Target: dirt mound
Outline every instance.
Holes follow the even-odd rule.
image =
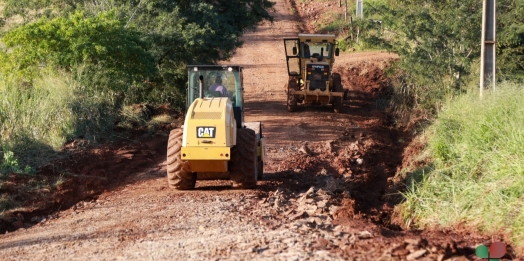
[[[367,62],[359,62],[351,64],[346,68],[339,66],[335,66],[334,70],[342,72],[344,80],[344,86],[354,92],[363,94],[366,93],[371,94],[374,98],[381,94],[388,94],[392,89],[389,77],[386,76],[384,70],[388,65],[385,60],[382,64],[378,65],[369,61]]]

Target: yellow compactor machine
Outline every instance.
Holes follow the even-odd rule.
[[[348,96],[348,91],[343,89],[340,74],[332,72],[335,59],[339,54],[339,50],[336,46],[336,42],[335,35],[327,34],[299,34],[297,38],[284,38],[284,44],[286,55],[287,66],[289,79],[285,87],[287,94],[287,105],[288,111],[292,112],[297,110],[298,104],[321,105],[332,105],[335,112],[340,112],[343,107],[343,100],[347,100]]]
[[[173,188],[185,190],[194,188],[197,179],[231,179],[234,187],[243,188],[255,188],[258,179],[262,178],[265,146],[265,139],[262,134],[262,126],[260,122],[244,122],[244,112],[242,67],[227,65],[188,65],[188,69],[189,83],[188,81],[186,114],[184,124],[181,128],[174,129],[170,132],[167,149],[167,174],[168,184]]]

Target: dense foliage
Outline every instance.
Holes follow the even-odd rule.
[[[497,0],[496,57],[497,89],[486,91],[483,98],[479,99],[479,82],[482,18],[482,1],[473,0],[459,1],[423,1],[407,0],[397,1],[375,0],[366,10],[367,19],[355,21],[364,35],[359,39],[369,46],[377,46],[400,54],[394,71],[396,80],[392,97],[393,106],[407,108],[408,118],[415,108],[425,110],[432,120],[421,136],[428,146],[414,161],[412,167],[405,168],[398,175],[406,178],[407,191],[403,194],[405,201],[397,206],[395,213],[403,217],[406,225],[421,228],[435,226],[454,226],[458,224],[474,227],[489,234],[502,233],[507,236],[506,240],[522,251],[524,247],[524,218],[522,206],[524,172],[522,144],[524,136],[522,130],[524,126],[522,99],[524,95],[522,84],[524,67],[524,2],[515,0]]]
[[[126,28],[122,23],[113,18],[111,12],[102,13],[96,16],[88,17],[82,13],[77,12],[65,17],[59,17],[52,19],[43,18],[35,22],[17,28],[10,31],[4,36],[3,41],[9,51],[4,55],[5,59],[3,64],[4,72],[12,72],[21,76],[27,82],[44,67],[49,67],[71,71],[73,67],[82,64],[95,66],[106,74],[107,78],[114,79],[106,86],[115,90],[126,91],[124,86],[129,85],[136,81],[142,80],[155,73],[155,67],[152,55],[148,51],[149,47],[147,43],[141,39],[140,33],[130,28]]]
[[[19,156],[26,157],[20,154],[34,149],[36,155],[43,155],[39,151],[59,148],[64,143],[77,137],[95,140],[109,136],[115,125],[125,120],[128,105],[170,103],[174,108],[183,109],[185,100],[186,64],[215,63],[229,58],[242,43],[241,36],[247,30],[254,29],[256,25],[265,20],[272,21],[269,11],[274,4],[268,0],[191,0],[112,0],[102,1],[80,0],[47,0],[39,1],[17,0],[0,0],[0,27],[0,94],[0,145]]]
[[[25,70],[30,65],[40,66],[44,63],[68,67],[87,62],[88,66],[96,65],[96,71],[111,74],[104,78],[118,79],[122,78],[127,84],[130,77],[134,80],[141,78],[149,83],[154,82],[153,88],[170,89],[177,87],[183,92],[185,77],[184,66],[190,63],[212,63],[229,58],[236,48],[242,44],[240,37],[245,30],[251,29],[264,20],[272,20],[269,11],[274,4],[267,0],[205,0],[197,1],[179,0],[175,1],[161,0],[140,0],[128,1],[120,0],[98,1],[76,0],[17,1],[5,0],[3,4],[3,15],[6,21],[20,16],[24,18],[20,28],[8,32],[3,40],[7,46],[5,53],[17,51],[10,59],[4,58],[0,60],[0,67],[4,69]],[[126,73],[116,75],[118,71]],[[114,80],[106,84],[115,84]]]
[[[146,52],[154,58],[155,64],[160,74],[156,81],[162,87],[183,87],[185,79],[184,65],[191,63],[212,63],[229,58],[236,48],[242,44],[240,37],[245,30],[251,29],[264,20],[273,20],[268,11],[274,4],[267,0],[238,0],[234,1],[218,0],[207,0],[196,1],[180,0],[176,1],[160,0],[140,0],[128,1],[120,0],[100,1],[74,0],[20,1],[13,1],[9,0],[5,2],[4,15],[8,18],[19,14],[28,20],[35,19],[42,16],[51,17],[55,16],[64,17],[75,10],[83,10],[93,16],[97,16],[112,9],[113,19],[117,19],[123,28],[134,28],[129,33],[139,32],[141,39],[150,44]],[[76,45],[81,45],[81,43],[70,43]],[[147,63],[142,66],[150,67]]]
[[[379,46],[399,54],[401,60],[396,64],[401,71],[400,85],[403,93],[410,93],[413,99],[412,103],[425,104],[431,107],[438,100],[449,94],[456,94],[465,90],[470,83],[478,84],[478,75],[481,44],[482,1],[473,0],[459,1],[426,1],[404,0],[399,2],[387,1],[373,1],[365,10],[367,19],[357,21],[364,35],[361,39],[369,45]],[[515,79],[523,76],[524,66],[524,15],[524,2],[515,0],[498,0],[497,8],[497,78],[501,80]]]

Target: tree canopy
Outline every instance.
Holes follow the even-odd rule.
[[[6,53],[18,50],[21,68],[36,61],[52,61],[61,66],[82,60],[95,63],[100,62],[100,56],[109,55],[106,61],[110,67],[126,69],[131,73],[140,75],[155,69],[158,73],[156,79],[162,84],[181,86],[185,79],[185,72],[181,69],[190,63],[213,63],[230,58],[235,49],[242,45],[240,38],[245,31],[253,28],[264,20],[272,21],[269,11],[275,4],[267,0],[202,0],[198,1],[180,0],[113,0],[103,1],[71,0],[19,1],[5,0],[4,5],[4,16],[8,18],[19,14],[25,18],[26,23],[3,37],[7,47]],[[76,29],[66,29],[69,25]],[[137,70],[131,70],[131,65]],[[122,62],[129,59],[129,63]]]
[[[428,1],[408,0],[396,1],[376,0],[370,2],[365,10],[365,19],[355,21],[361,32],[361,44],[386,49],[399,55],[399,59],[395,64],[397,99],[402,100],[396,105],[409,107],[418,106],[434,111],[445,96],[459,94],[474,86],[478,86],[480,62],[482,22],[482,1],[476,0],[453,1],[449,0]],[[524,15],[524,2],[516,0],[497,0],[496,56],[497,80],[524,80]]]
[[[76,65],[85,63],[99,66],[112,76],[129,78],[131,82],[137,79],[142,79],[153,73],[156,69],[153,58],[148,51],[149,45],[146,41],[142,40],[139,33],[131,28],[127,28],[119,21],[113,18],[112,12],[102,13],[96,16],[87,17],[83,12],[75,12],[66,17],[58,17],[53,19],[41,18],[36,22],[21,26],[8,32],[4,37],[3,41],[8,49],[9,63],[4,64],[4,68],[15,70],[33,70],[41,67],[54,66],[62,69],[69,70]]]
[[[434,1],[402,0],[404,1],[376,4],[367,9],[370,19],[361,22],[367,32],[379,32],[363,37],[364,41],[379,45],[399,54],[401,58],[400,65],[407,72],[413,76],[414,82],[421,84],[437,84],[453,88],[458,88],[464,84],[465,76],[472,74],[471,65],[480,58],[482,9],[482,1],[475,0],[455,1],[446,0]],[[497,63],[498,73],[502,78],[506,78],[524,70],[524,17],[520,14],[524,13],[524,2],[516,0],[497,0]]]

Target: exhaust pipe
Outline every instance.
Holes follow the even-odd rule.
[[[199,98],[203,99],[202,98],[204,97],[203,90],[203,77],[201,74],[199,77]]]

